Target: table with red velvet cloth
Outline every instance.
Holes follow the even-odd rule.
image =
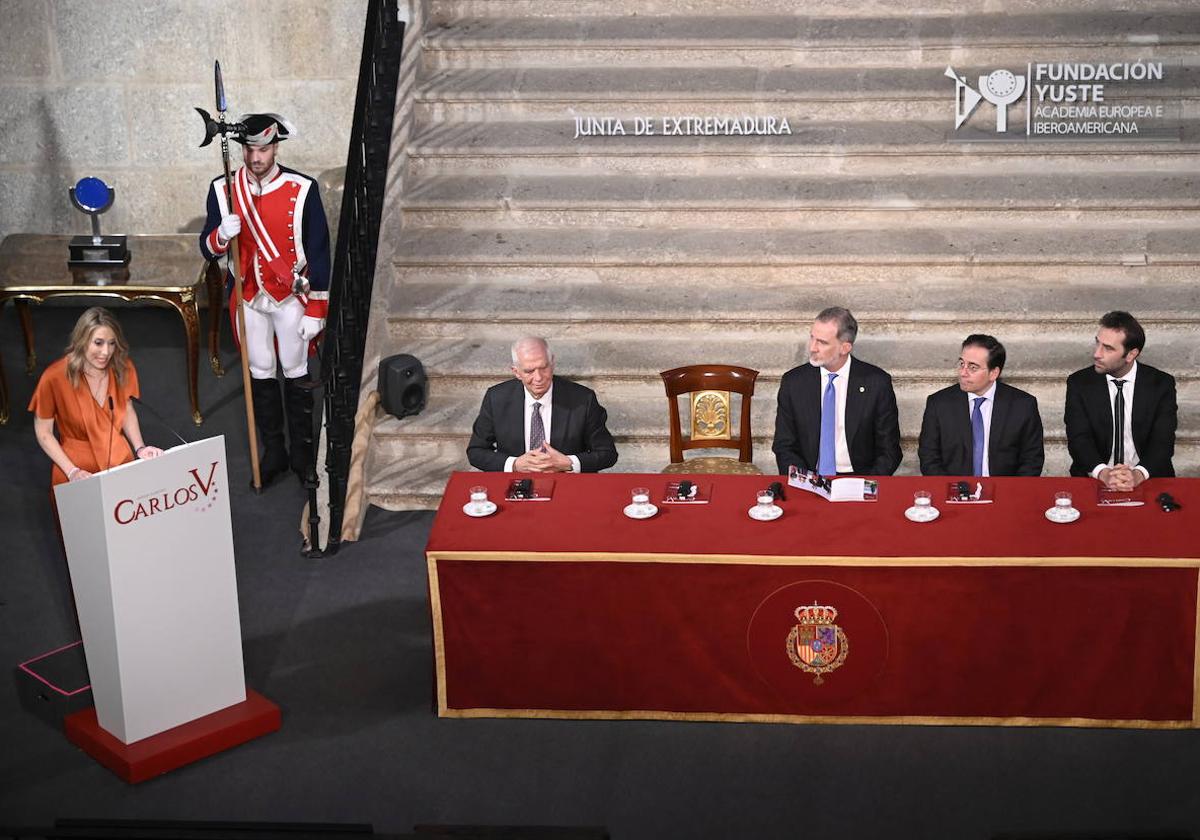
[[[457,473],[451,476],[427,545],[439,715],[457,717],[634,718],[796,722],[1060,725],[1176,728],[1197,727],[1197,576],[1200,548],[1192,507],[1200,500],[1200,479],[1157,479],[1144,484],[1144,507],[1099,508],[1090,478],[989,478],[995,501],[984,505],[947,505],[948,478],[882,478],[876,503],[831,503],[792,487],[777,521],[755,522],[746,513],[771,477],[694,476],[713,493],[709,505],[661,505],[668,475],[558,475],[550,502],[505,502],[510,474]],[[1071,490],[1083,516],[1073,524],[1054,524],[1043,516],[1059,490]],[[650,520],[631,520],[621,513],[635,486],[649,487],[660,512]],[[942,516],[933,523],[911,523],[902,514],[921,489],[930,491]],[[473,485],[485,486],[500,509],[487,518],[470,518],[461,510]],[[1154,499],[1170,491],[1186,509],[1165,514]]]

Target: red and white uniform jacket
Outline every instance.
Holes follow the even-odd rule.
[[[233,177],[233,211],[242,218],[242,227],[238,241],[245,302],[257,309],[269,308],[293,295],[296,275],[306,278],[309,291],[298,296],[308,317],[323,319],[327,317],[330,276],[329,230],[316,181],[308,175],[277,165],[260,185],[244,166]],[[200,249],[207,260],[225,255],[230,245],[221,241],[218,231],[221,218],[229,212],[226,200],[224,176],[212,180],[208,194],[206,222],[200,237]]]

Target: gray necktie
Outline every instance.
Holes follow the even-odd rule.
[[[529,447],[530,451],[535,451],[540,449],[546,443],[544,422],[541,414],[541,403],[535,401],[532,405],[533,411],[530,426],[530,443]]]

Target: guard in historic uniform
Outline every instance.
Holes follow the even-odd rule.
[[[291,466],[303,482],[314,460],[312,391],[304,386],[310,349],[323,329],[327,315],[330,278],[329,230],[315,179],[277,163],[278,142],[297,135],[291,123],[275,113],[243,115],[244,134],[232,135],[243,147],[244,165],[232,176],[232,208],[226,198],[224,176],[214,179],[208,192],[206,222],[200,237],[200,250],[208,260],[225,254],[236,237],[243,288],[245,323],[245,346],[249,362],[255,421],[264,446],[260,475],[264,486]],[[276,378],[276,356],[284,373],[283,400]],[[284,437],[285,406],[291,451],[290,460]]]

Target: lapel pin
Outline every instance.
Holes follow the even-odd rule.
[[[860,384],[859,391],[861,393],[865,393],[865,386],[861,386]]]

